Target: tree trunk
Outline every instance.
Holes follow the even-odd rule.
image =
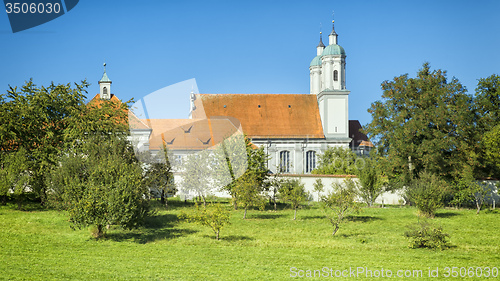
[[[479,214],[481,207],[480,201],[476,199],[476,204],[477,210],[476,214]]]
[[[165,206],[167,210],[168,208],[168,199],[169,198],[165,197]]]
[[[297,208],[294,208],[294,216],[293,220],[297,220],[296,219]]]
[[[277,210],[276,198],[273,199],[274,205],[274,211],[278,211]]]
[[[335,235],[339,228],[339,226],[337,223],[334,227],[332,235],[333,237]]]
[[[204,207],[206,207],[206,199],[204,195],[202,195],[202,196]]]
[[[244,215],[243,219],[246,219],[247,209],[246,205],[244,211]]]
[[[216,233],[216,240],[219,240],[219,234],[220,230],[217,230]]]
[[[235,210],[239,209],[237,207],[237,201],[236,197],[233,196],[232,200],[233,198],[233,204],[234,210]]]
[[[22,210],[22,195],[17,195],[15,196],[17,204],[17,208],[18,210]]]
[[[1,205],[6,205],[6,203],[7,195],[2,195]]]
[[[160,199],[161,204],[165,204],[164,190],[162,188]]]
[[[103,225],[99,225],[101,224],[97,225],[97,229],[96,238],[101,238],[103,235]]]

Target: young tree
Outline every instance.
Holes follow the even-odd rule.
[[[164,144],[163,150],[159,152],[156,156],[152,158],[146,157],[141,157],[147,161],[145,174],[144,179],[146,186],[148,186],[151,192],[159,192],[160,196],[161,203],[165,205],[168,209],[168,195],[174,195],[177,191],[174,182],[172,167],[169,160],[169,153],[168,148]]]
[[[322,208],[326,217],[333,226],[333,231],[332,235],[335,235],[339,229],[341,224],[346,218],[348,216],[354,212],[359,210],[359,205],[355,202],[356,192],[357,187],[355,183],[352,178],[346,178],[342,184],[332,183],[333,192],[330,192],[326,195],[322,197]]]
[[[330,147],[318,156],[318,167],[311,172],[313,174],[322,174],[345,175],[354,175],[356,170],[356,162],[357,158],[355,154],[350,149],[341,147]]]
[[[471,156],[478,138],[475,131],[475,114],[473,98],[466,93],[466,89],[455,79],[447,80],[445,71],[439,70],[431,71],[429,63],[425,63],[415,78],[409,78],[407,74],[396,77],[391,81],[382,82],[383,100],[373,103],[368,111],[372,114],[372,121],[364,130],[377,145],[377,149],[380,155],[384,171],[391,181],[406,179],[405,185],[409,184],[412,175],[407,176],[410,172],[410,156],[413,176],[425,170],[448,179],[458,178],[465,165],[473,166],[477,165],[477,159]]]
[[[120,225],[125,228],[136,228],[150,212],[147,200],[144,199],[148,189],[142,183],[142,169],[139,163],[132,161],[133,150],[126,138],[108,138],[104,140],[94,136],[85,139],[84,144],[80,149],[86,153],[76,153],[72,152],[61,155],[60,160],[61,165],[52,171],[49,183],[49,202],[54,206],[68,210],[72,227],[85,227],[93,224],[97,229],[94,236],[99,237],[104,235],[105,226],[115,224]]]
[[[463,177],[455,184],[458,186],[458,192],[455,193],[452,203],[459,205],[463,203],[469,203],[472,201],[476,208],[476,214],[480,214],[479,213],[484,202],[488,197],[491,197],[491,190],[486,186],[477,181],[473,176],[472,172],[472,170],[464,171]]]
[[[293,220],[296,220],[296,216],[297,210],[301,203],[307,200],[308,194],[305,189],[304,184],[299,181],[301,180],[295,179],[288,179],[283,181],[279,190],[279,194],[281,199],[286,202],[290,203],[292,208],[294,211],[294,216]]]
[[[384,192],[384,188],[382,180],[378,170],[376,160],[369,158],[365,159],[365,165],[360,169],[358,169],[356,173],[359,179],[360,186],[359,187],[359,196],[367,203],[369,207],[372,207],[377,197]]]
[[[235,194],[238,199],[238,204],[244,208],[244,214],[243,219],[246,219],[247,211],[249,207],[256,206],[260,208],[260,209],[264,209],[265,202],[264,198],[262,194],[263,190],[263,186],[258,179],[258,175],[254,171],[248,170],[244,175],[237,179],[234,184],[233,188]]]
[[[239,198],[239,193],[241,193],[241,186],[237,186],[239,177],[251,177],[255,182],[259,189],[264,189],[266,186],[266,181],[268,177],[268,172],[266,165],[268,157],[264,152],[263,148],[256,148],[245,135],[237,135],[227,139],[221,143],[214,153],[217,159],[224,159],[227,161],[215,161],[220,164],[212,166],[215,168],[216,181],[221,189],[231,193],[234,209],[237,209]],[[249,178],[241,180],[241,182],[248,182]]]
[[[318,203],[320,200],[320,193],[324,191],[324,185],[321,179],[318,178],[313,185],[314,191],[318,193]]]
[[[216,236],[216,240],[219,240],[219,234],[221,229],[226,225],[230,224],[230,212],[220,204],[214,204],[216,205],[209,204],[208,206],[201,208],[197,204],[195,212],[191,214],[181,213],[181,218],[185,218],[190,222],[197,223],[201,225],[210,227],[214,232]]]
[[[203,202],[204,206],[206,206],[206,196],[210,193],[212,189],[211,180],[211,168],[210,166],[211,162],[211,158],[210,151],[204,150],[194,154],[187,155],[186,159],[183,163],[182,168],[183,170],[181,175],[183,182],[182,184],[185,190],[189,191],[193,191]]]
[[[447,187],[447,183],[436,175],[425,171],[419,174],[417,179],[413,180],[411,184],[406,191],[407,195],[411,202],[415,204],[421,215],[431,218],[435,216],[435,211],[443,206],[443,200],[446,193]]]

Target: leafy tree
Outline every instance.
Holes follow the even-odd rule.
[[[187,155],[186,159],[183,164],[183,171],[181,176],[183,181],[183,186],[185,190],[195,192],[199,199],[203,201],[204,206],[206,206],[206,196],[210,193],[212,189],[211,180],[211,169],[210,171],[211,158],[210,151],[204,150],[198,153]]]
[[[22,210],[22,205],[23,197],[30,187],[28,187],[31,177],[29,171],[29,162],[26,151],[22,146],[19,150],[8,153],[3,157],[0,172],[0,195],[3,196],[4,201],[10,192],[12,193],[18,206],[18,210]],[[2,203],[5,204],[5,201]]]
[[[425,171],[424,171],[419,174],[419,178],[414,180],[409,187],[406,192],[408,197],[410,201],[414,203],[419,211],[423,216],[432,218],[435,214],[435,211],[443,206],[443,200],[447,190],[447,183],[436,175]]]
[[[480,138],[476,146],[476,155],[472,155],[478,158],[479,166],[474,168],[474,173],[476,177],[500,177],[500,169],[497,158],[498,160],[499,151],[495,141],[498,141],[498,137],[500,129],[498,125],[500,121],[500,76],[495,74],[485,78],[479,79],[474,102],[476,109],[477,119],[475,129],[476,136]]]
[[[296,218],[297,209],[301,203],[307,200],[308,194],[305,189],[304,184],[299,181],[301,180],[295,179],[288,179],[283,181],[279,190],[279,194],[281,199],[286,202],[290,203],[292,208],[294,211],[294,221]]]
[[[473,176],[472,171],[464,171],[463,177],[455,184],[458,186],[458,192],[455,193],[452,203],[459,205],[465,203],[469,203],[472,201],[476,208],[476,214],[480,214],[479,213],[484,202],[488,197],[491,197],[491,189],[477,181]]]
[[[148,189],[142,184],[142,169],[139,163],[133,160],[133,150],[127,139],[118,137],[102,139],[90,136],[83,141],[84,145],[80,147],[82,153],[70,153],[62,154],[60,158],[61,165],[52,171],[49,183],[49,201],[51,205],[68,210],[72,227],[79,228],[94,225],[96,229],[95,237],[103,237],[106,225],[116,224],[126,228],[134,228],[141,224],[144,218],[150,214],[148,202],[144,199]]]
[[[45,175],[57,162],[57,156],[63,147],[65,139],[65,131],[68,126],[68,117],[73,115],[84,106],[85,93],[89,83],[83,80],[81,84],[75,84],[73,89],[70,84],[60,85],[51,84],[47,87],[37,87],[30,79],[22,88],[10,87],[6,94],[0,94],[0,147],[0,151],[8,152],[15,151],[22,147],[26,150],[29,162],[28,167],[31,178],[30,187],[44,199],[45,193]]]
[[[330,147],[318,156],[318,167],[311,172],[313,174],[323,174],[346,175],[354,175],[356,170],[356,162],[357,158],[355,154],[350,149],[341,147]]]
[[[318,193],[318,203],[320,200],[320,193],[324,191],[324,185],[321,179],[318,178],[313,185],[314,191]]]
[[[425,63],[415,78],[409,78],[407,74],[395,77],[393,81],[382,82],[383,100],[374,102],[368,111],[372,114],[372,122],[364,129],[370,138],[377,143],[377,150],[381,157],[381,163],[383,170],[391,181],[403,181],[402,184],[407,185],[413,176],[417,176],[424,170],[449,179],[458,178],[465,166],[476,167],[478,163],[475,154],[475,146],[478,138],[476,134],[474,125],[476,121],[473,98],[466,93],[466,89],[454,78],[449,81],[446,77],[446,72],[441,70],[431,71],[429,64]],[[410,162],[411,158],[412,173],[410,174]]]
[[[251,170],[247,170],[244,175],[237,179],[234,184],[233,189],[234,194],[238,200],[238,204],[244,208],[244,214],[243,219],[246,219],[247,211],[249,207],[256,206],[260,208],[260,209],[264,209],[265,202],[262,194],[263,190],[263,185],[258,181],[258,176],[255,172]]]
[[[279,194],[279,190],[284,180],[280,175],[280,173],[275,173],[270,177],[268,178],[265,190],[269,192],[269,203],[273,205],[274,207],[274,211],[278,210],[277,209],[277,199]]]
[[[330,192],[326,195],[322,196],[322,208],[324,213],[326,217],[333,226],[333,231],[332,235],[335,235],[339,229],[342,222],[351,214],[359,210],[359,205],[355,201],[357,185],[352,178],[346,178],[342,184],[332,183],[333,192]]]
[[[491,170],[495,170],[500,171],[500,146],[498,145],[500,142],[500,124],[498,124],[489,131],[485,133],[483,137],[482,136],[483,153],[487,167],[491,167]],[[489,173],[485,175],[491,176],[495,174]]]
[[[212,166],[216,169],[214,174],[219,176],[216,180],[221,189],[227,191],[232,197],[234,209],[237,209],[239,199],[238,197],[241,192],[241,186],[236,185],[245,181],[247,184],[250,179],[254,180],[259,189],[265,189],[268,176],[268,170],[266,167],[268,157],[264,152],[263,148],[256,148],[245,135],[237,135],[227,139],[216,149],[215,154],[217,159],[224,159],[227,161],[217,161],[218,165]],[[238,182],[238,177],[245,178]]]
[[[219,240],[219,234],[221,229],[226,225],[230,224],[230,212],[220,204],[216,204],[214,205],[210,204],[206,207],[200,208],[198,203],[196,207],[196,212],[191,214],[181,213],[181,218],[185,218],[190,222],[198,223],[204,226],[207,226],[211,228],[216,236],[216,240]]]
[[[365,164],[362,168],[357,170],[357,175],[359,179],[360,186],[359,187],[359,194],[362,199],[367,203],[369,207],[372,207],[377,197],[384,192],[384,188],[383,183],[377,164],[375,160],[370,158],[365,159]]]
[[[168,207],[168,200],[167,196],[171,194],[175,194],[177,190],[174,183],[174,179],[171,165],[169,159],[169,153],[168,149],[164,144],[163,150],[159,152],[156,156],[151,159],[145,159],[149,161],[146,167],[146,171],[144,177],[145,184],[149,187],[151,192],[159,192],[161,203]]]

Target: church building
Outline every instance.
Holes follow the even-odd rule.
[[[346,52],[338,43],[338,37],[332,21],[332,30],[328,37],[328,47],[323,44],[321,32],[315,56],[309,65],[310,75],[310,94],[190,94],[191,105],[189,119],[141,119],[132,114],[130,120],[131,133],[136,149],[140,150],[160,151],[165,144],[179,162],[187,154],[206,149],[218,144],[227,136],[239,130],[248,136],[256,147],[262,147],[269,156],[268,169],[273,172],[281,172],[285,174],[308,174],[317,166],[318,155],[330,147],[341,147],[350,148],[359,155],[367,155],[372,145],[364,134],[360,133],[361,125],[357,120],[349,120],[348,107],[350,91],[346,88]],[[111,81],[105,72],[100,82],[100,99],[107,99],[111,97]]]

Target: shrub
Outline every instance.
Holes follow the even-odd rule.
[[[403,234],[410,240],[409,248],[429,248],[434,249],[436,248],[442,250],[449,247],[448,243],[446,239],[450,234],[444,233],[441,226],[438,227],[434,226],[427,221],[422,221],[412,225],[406,226],[410,229]]]
[[[219,240],[219,235],[220,231],[225,225],[230,224],[230,212],[225,208],[219,204],[214,205],[210,204],[202,208],[197,204],[195,212],[190,214],[181,213],[180,218],[182,219],[186,219],[188,222],[197,223],[201,225],[210,227],[214,232],[216,236],[216,240]]]
[[[433,218],[436,210],[443,206],[443,200],[446,190],[447,185],[445,181],[439,178],[437,175],[425,172],[419,173],[419,178],[413,181],[410,186],[406,191],[407,195],[411,202],[415,204],[421,215],[426,217]]]

